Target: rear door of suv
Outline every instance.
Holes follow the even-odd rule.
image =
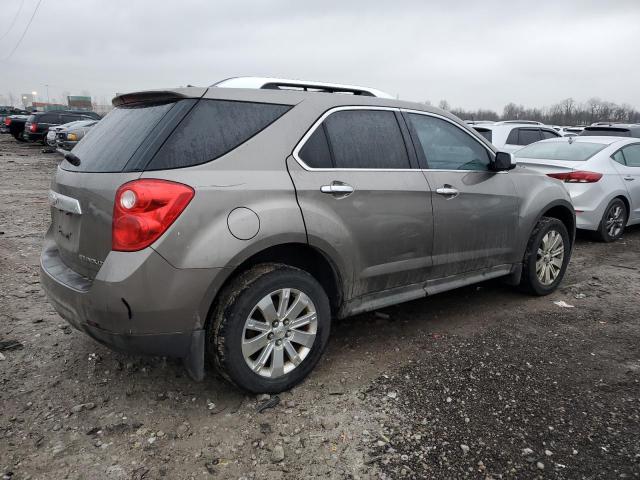
[[[640,221],[640,143],[636,143],[627,145],[617,152],[613,157],[616,161],[615,166],[616,170],[620,173],[629,193],[631,200],[631,208],[629,214],[630,221],[635,222]]]
[[[433,249],[433,277],[441,278],[496,267],[509,265],[515,261],[518,223],[518,196],[508,172],[493,172],[488,168],[493,152],[470,132],[445,117],[418,112],[404,112],[418,155],[418,159],[430,184],[434,190],[433,201],[434,228],[435,234]]]
[[[430,187],[418,167],[413,149],[408,147],[408,131],[397,109],[378,107],[338,107],[324,114],[309,131],[298,145],[288,163],[311,244],[331,253],[352,268],[353,282],[352,297],[414,284],[419,286],[427,277],[431,266],[433,227]]]

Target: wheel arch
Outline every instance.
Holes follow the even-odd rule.
[[[542,217],[546,217],[555,218],[561,221],[566,227],[571,239],[572,245],[574,244],[576,233],[576,224],[575,211],[573,207],[570,203],[562,201],[557,201],[547,206],[536,220],[534,227]]]
[[[209,321],[221,292],[228,283],[232,281],[239,275],[256,265],[263,263],[279,263],[302,269],[312,275],[321,285],[327,294],[331,308],[332,316],[336,315],[339,310],[344,298],[344,287],[343,278],[337,267],[323,251],[306,243],[291,242],[272,245],[250,254],[234,267],[225,268],[221,281],[216,282],[218,286],[210,299],[205,299],[206,304],[203,309],[206,311],[205,328]]]

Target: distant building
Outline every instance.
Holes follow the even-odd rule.
[[[35,102],[35,100],[32,104],[32,108],[37,110],[38,111],[66,110],[69,107],[65,106],[67,105],[61,104],[42,102]]]
[[[69,109],[76,110],[92,110],[92,102],[90,96],[67,96],[68,104]]]

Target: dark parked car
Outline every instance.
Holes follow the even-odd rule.
[[[94,112],[86,111],[51,111],[47,112],[40,112],[34,113],[28,118],[24,128],[24,139],[30,141],[40,141],[44,144],[46,141],[46,137],[49,127],[68,123],[80,120],[99,120],[100,116]]]
[[[10,133],[8,127],[5,123],[6,119],[7,118],[12,115],[20,115],[24,114],[28,115],[29,113],[27,111],[8,106],[0,106],[0,133]]]
[[[578,135],[582,136],[605,136],[628,137],[640,138],[640,124],[610,124],[608,125],[595,125],[587,127]]]
[[[24,141],[23,135],[26,122],[30,115],[26,114],[27,115],[11,115],[5,118],[4,122],[6,131],[12,135],[19,141]]]

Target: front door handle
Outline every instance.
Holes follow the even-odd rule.
[[[436,193],[450,198],[454,198],[459,195],[459,191],[455,188],[454,189],[451,185],[445,184],[444,186],[436,189]]]
[[[338,196],[345,196],[349,195],[354,192],[354,188],[350,185],[344,183],[338,182],[333,182],[329,185],[323,185],[320,189],[322,193],[330,194]]]
[[[633,177],[624,177],[624,180],[629,181],[633,181],[636,179]]]

